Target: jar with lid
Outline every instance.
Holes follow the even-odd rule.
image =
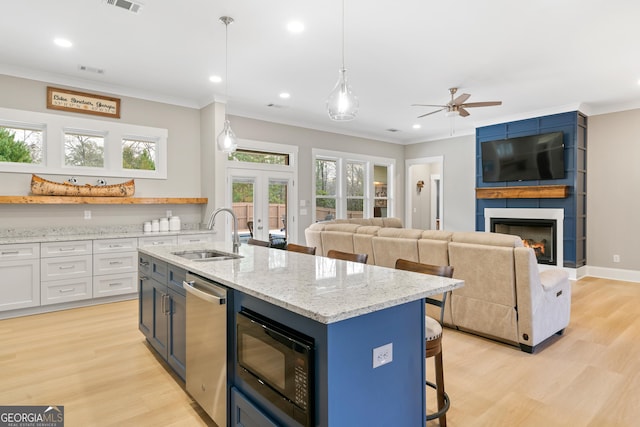
[[[169,230],[172,231],[179,231],[181,228],[181,221],[179,217],[177,216],[173,216],[169,218]]]

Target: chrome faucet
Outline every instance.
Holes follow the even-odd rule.
[[[232,209],[228,208],[218,208],[212,212],[210,216],[207,224],[207,228],[211,230],[215,225],[215,218],[219,212],[228,212],[232,216],[233,220],[233,252],[238,254],[239,250],[240,242],[238,227],[238,222],[237,217]]]

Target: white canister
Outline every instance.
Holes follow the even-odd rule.
[[[160,227],[159,226],[159,220],[157,219],[153,220],[152,219],[151,226],[151,231],[154,232],[158,232]]]
[[[179,217],[177,216],[171,216],[169,220],[169,230],[172,231],[179,231],[181,228],[181,222]]]
[[[151,232],[152,228],[152,225],[150,221],[148,221],[143,223],[143,231],[146,232]]]
[[[160,218],[159,221],[159,230],[160,232],[164,232],[169,231],[169,222],[168,218]]]

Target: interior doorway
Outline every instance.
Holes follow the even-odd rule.
[[[406,172],[405,185],[406,190],[405,199],[405,223],[407,228],[440,230],[444,229],[443,178],[443,156],[430,157],[406,160],[405,167]]]

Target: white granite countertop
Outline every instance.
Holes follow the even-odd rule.
[[[124,229],[119,231],[110,229],[101,231],[76,233],[65,230],[57,233],[53,228],[50,234],[19,235],[21,234],[6,236],[0,235],[0,244],[40,243],[47,242],[84,240],[93,240],[122,238],[155,237],[185,235],[209,233],[213,233],[212,231],[204,229],[187,229],[178,231],[162,232],[153,232],[133,231],[129,229]]]
[[[325,324],[329,324],[441,293],[461,287],[464,282],[458,279],[452,279],[332,259],[320,256],[315,256],[243,244],[239,253],[243,258],[228,260],[191,261],[171,253],[173,252],[198,249],[213,249],[232,253],[231,243],[217,242],[216,243],[138,248],[140,252],[181,267],[194,273],[275,305]]]

